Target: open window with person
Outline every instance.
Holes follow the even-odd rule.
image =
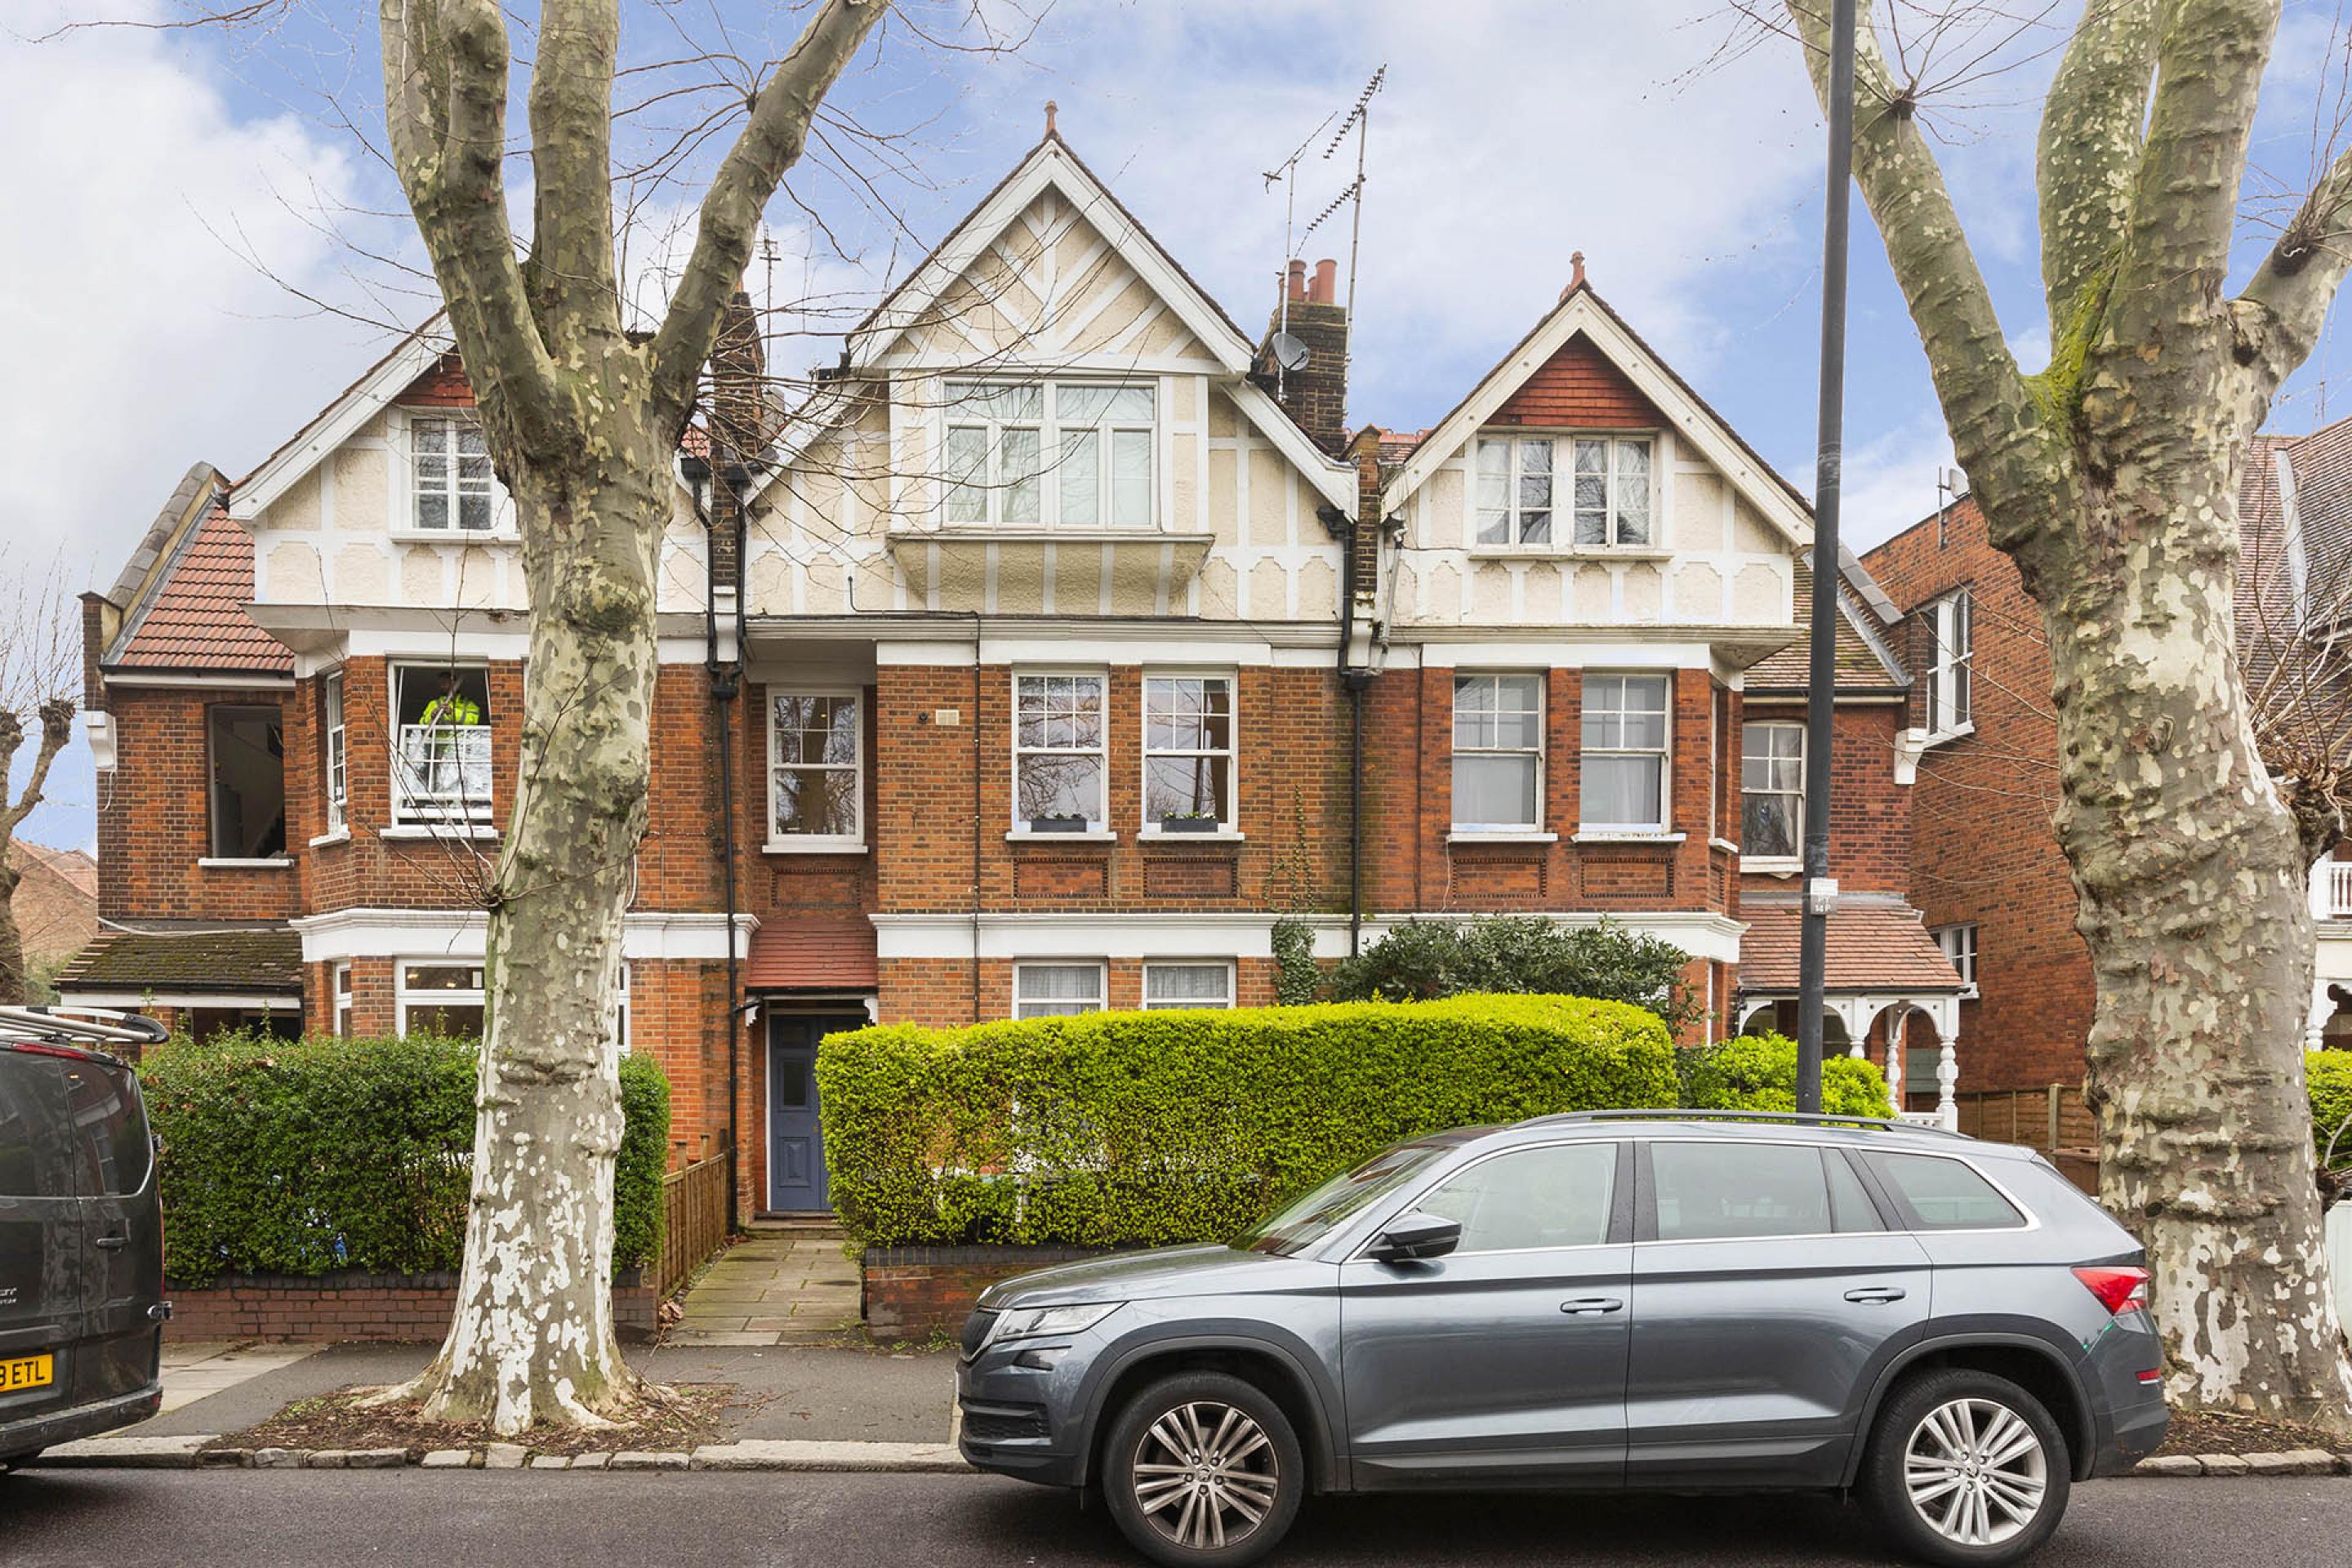
[[[406,824],[485,823],[490,818],[492,803],[490,711],[487,671],[478,667],[415,664],[394,667],[395,725],[393,798],[395,820]]]
[[[274,706],[218,705],[206,710],[208,766],[210,773],[208,859],[215,862],[278,861],[287,852],[284,743],[279,709]]]

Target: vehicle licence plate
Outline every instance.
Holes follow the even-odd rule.
[[[53,1355],[45,1352],[37,1355],[0,1360],[0,1394],[50,1384],[53,1380]]]

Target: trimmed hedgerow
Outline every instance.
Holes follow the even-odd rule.
[[[462,1258],[475,1128],[477,1048],[472,1041],[415,1036],[353,1040],[320,1037],[296,1042],[245,1037],[173,1042],[147,1053],[139,1068],[152,1123],[165,1143],[159,1178],[172,1279],[196,1287],[225,1274],[425,1273],[457,1269]],[[669,1111],[668,1082],[652,1058],[632,1055],[620,1064],[625,1127],[616,1168],[614,1272],[652,1260],[659,1248]]]
[[[1682,1105],[1692,1109],[1792,1111],[1795,1108],[1797,1042],[1775,1034],[1737,1037],[1710,1046],[1687,1048],[1676,1052],[1676,1068],[1682,1082]],[[1834,1052],[1824,1057],[1822,1079],[1822,1111],[1831,1114],[1885,1118],[1894,1114],[1882,1070],[1869,1060]]]
[[[1676,1087],[1668,1033],[1656,1016],[1628,1005],[1556,996],[1477,996],[1420,1004],[1364,1003],[1220,1011],[1105,1013],[940,1029],[900,1025],[829,1036],[817,1060],[831,1194],[850,1236],[868,1246],[974,1242],[1121,1246],[1223,1239],[1283,1201],[1398,1141],[1433,1131],[1580,1109],[1673,1106]]]
[[[2315,1153],[2325,1160],[2331,1139],[2335,1140],[2335,1167],[2352,1166],[2352,1129],[2336,1135],[2352,1113],[2352,1051],[2335,1050],[2308,1053],[2306,1059],[2308,1093],[2312,1110]]]

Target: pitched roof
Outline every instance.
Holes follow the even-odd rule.
[[[878,977],[876,928],[864,915],[795,915],[761,925],[750,942],[743,983],[748,989],[855,991],[874,988]]]
[[[292,651],[255,624],[244,607],[255,597],[254,541],[232,518],[217,496],[201,520],[183,535],[163,571],[152,578],[142,600],[129,607],[123,629],[102,666],[109,671],[136,668],[283,676],[293,673]]]
[[[1388,504],[1393,510],[1416,489],[1534,374],[1565,345],[1580,335],[1590,340],[1673,424],[1677,435],[1690,441],[1759,512],[1795,543],[1810,544],[1813,521],[1808,498],[1773,468],[1581,278],[1422,440],[1387,484]]]
[[[1920,912],[1897,900],[1863,896],[1843,899],[1828,920],[1826,988],[1833,992],[1900,992],[1916,994],[1951,994],[1962,991],[1965,984],[1935,941],[1927,934]],[[1741,940],[1738,981],[1745,994],[1793,992],[1798,988],[1801,910],[1793,898],[1782,901],[1752,893],[1742,898],[1741,915],[1748,927]]]
[[[126,993],[238,994],[281,992],[299,996],[302,979],[300,937],[290,930],[272,928],[238,931],[203,929],[184,932],[105,932],[78,954],[56,982],[60,990]]]
[[[1874,610],[1869,595],[1894,608],[1857,561],[1849,559],[1839,586],[1840,618],[1836,641],[1835,686],[1843,692],[1885,692],[1908,689],[1910,678],[1895,651],[1886,621]],[[1750,696],[1804,691],[1810,688],[1810,630],[1812,608],[1812,580],[1808,562],[1801,557],[1795,564],[1794,599],[1799,637],[1747,671],[1743,688]],[[1861,591],[1857,577],[1867,586],[1869,596]]]

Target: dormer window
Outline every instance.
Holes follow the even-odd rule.
[[[1154,524],[1156,401],[1154,387],[1050,381],[1010,384],[946,382],[943,448],[947,522],[957,525],[1023,530],[1148,529]]]
[[[1565,437],[1481,437],[1476,444],[1476,544],[1483,548],[1550,548],[1560,542],[1556,511],[1568,510],[1569,543],[1577,549],[1644,548],[1653,544],[1653,442],[1646,436],[1575,435]],[[1561,495],[1561,479],[1568,480],[1567,495]]]
[[[411,462],[411,525],[418,531],[432,532],[487,532],[496,528],[496,502],[490,460],[478,422],[466,416],[412,414],[408,420]]]

